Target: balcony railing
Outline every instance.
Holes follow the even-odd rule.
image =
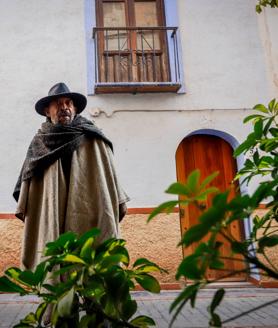
[[[177,92],[181,86],[180,77],[180,72],[179,55],[177,37],[177,27],[97,27],[93,29],[93,36],[95,47],[95,93],[128,92],[134,93],[141,92]]]

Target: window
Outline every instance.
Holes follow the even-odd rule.
[[[93,35],[95,51],[95,63],[94,67],[95,73],[95,93],[130,92],[134,93],[139,92],[177,92],[181,86],[180,79],[180,68],[177,38],[177,27],[166,27],[164,8],[164,4],[163,0],[96,0],[96,26],[93,30]]]

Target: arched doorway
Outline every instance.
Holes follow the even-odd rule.
[[[190,172],[196,169],[200,169],[202,179],[216,171],[220,171],[218,175],[211,184],[217,187],[222,191],[231,189],[230,198],[234,197],[236,193],[236,186],[232,186],[231,183],[237,171],[237,165],[233,155],[233,150],[230,144],[220,137],[212,135],[196,134],[185,138],[179,145],[176,154],[177,181],[181,182],[185,182]],[[198,222],[198,218],[201,213],[194,205],[180,208],[181,232],[183,233],[193,225]],[[219,279],[228,273],[228,271],[239,271],[243,269],[245,265],[238,256],[236,261],[224,259],[226,272],[210,270],[208,274],[210,279]],[[230,228],[230,232],[236,239],[241,240],[244,238],[244,233],[243,225],[238,222],[234,222]],[[231,257],[231,250],[229,245],[224,238],[218,237],[223,244],[220,251],[223,258]],[[240,273],[235,276],[225,279],[231,281],[243,281],[247,279],[245,274]],[[189,255],[196,245],[184,250],[184,255]],[[212,197],[209,197],[205,206],[210,207]]]

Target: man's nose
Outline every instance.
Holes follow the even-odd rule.
[[[60,104],[60,108],[63,109],[67,109],[67,105],[66,102],[63,102]]]

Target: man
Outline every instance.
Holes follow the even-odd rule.
[[[114,168],[112,156],[112,144],[92,122],[79,115],[84,109],[87,102],[86,97],[78,93],[72,93],[64,83],[58,83],[50,89],[48,95],[37,102],[34,109],[41,115],[46,116],[46,120],[38,131],[31,143],[13,194],[18,203],[16,216],[25,222],[22,252],[22,266],[28,269],[33,269],[40,262],[45,244],[58,238],[61,233],[71,231],[81,234],[95,226],[101,229],[101,241],[113,236],[117,237],[119,233],[119,221],[124,217],[126,210],[125,204],[129,199],[120,186]]]

